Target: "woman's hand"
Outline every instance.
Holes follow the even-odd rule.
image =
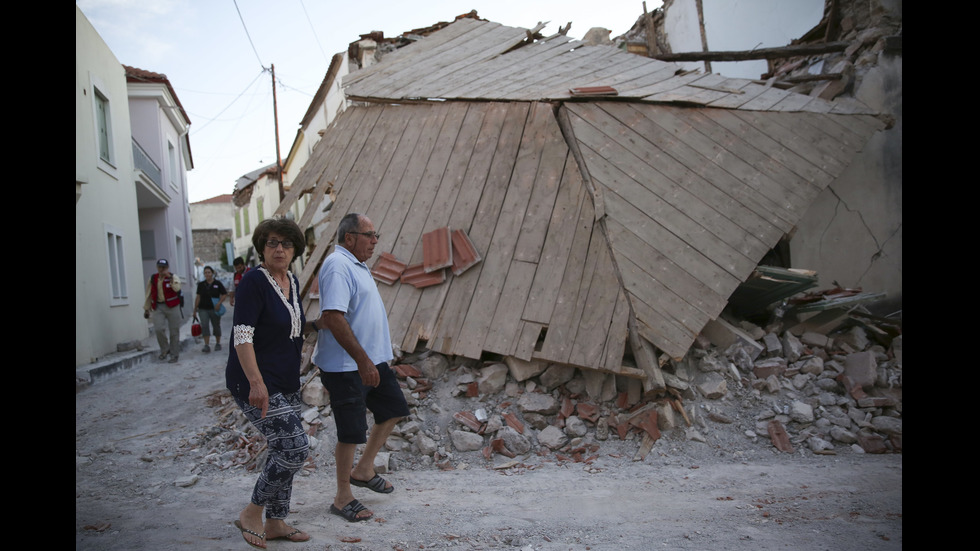
[[[261,410],[261,417],[265,419],[269,406],[269,397],[267,389],[264,382],[260,381],[256,383],[250,383],[249,404]]]

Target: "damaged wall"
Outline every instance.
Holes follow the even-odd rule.
[[[883,55],[878,65],[866,75],[856,95],[862,102],[895,116],[895,126],[889,130],[875,135],[845,172],[818,197],[798,224],[796,233],[790,243],[793,265],[818,270],[822,286],[829,286],[834,280],[846,287],[860,287],[868,291],[885,292],[889,298],[878,309],[901,308],[902,293],[902,55]]]
[[[888,298],[874,309],[884,314],[901,308],[902,294],[902,72],[901,39],[902,5],[900,0],[851,1],[847,0],[813,1],[799,6],[800,11],[777,18],[771,14],[763,16],[754,2],[741,3],[724,17],[719,17],[719,7],[705,3],[704,22],[708,51],[734,51],[781,45],[766,40],[767,28],[783,30],[789,26],[788,17],[798,18],[796,27],[814,26],[795,35],[793,43],[809,44],[839,41],[850,43],[846,51],[840,53],[769,61],[770,71],[764,70],[768,61],[714,62],[709,65],[714,73],[765,79],[773,76],[777,79],[842,73],[843,79],[801,83],[788,90],[826,99],[853,97],[875,110],[892,116],[894,126],[874,137],[844,173],[815,200],[789,237],[790,265],[818,272],[821,286],[843,285],[886,294]],[[701,51],[696,0],[669,0],[664,2],[662,23],[657,32],[673,53]],[[823,21],[814,22],[813,3],[823,10]],[[705,62],[677,63],[689,69],[705,67]],[[753,24],[730,24],[739,14]],[[751,67],[749,76],[741,73],[743,66]],[[720,33],[730,33],[724,40]]]

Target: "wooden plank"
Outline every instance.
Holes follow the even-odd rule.
[[[793,205],[792,208],[784,207],[788,214],[780,216],[795,224],[805,210],[804,206],[819,193],[820,189],[801,177],[793,173],[745,140],[712,120],[701,110],[677,110],[676,115],[718,144],[723,144],[725,150],[734,158],[730,159],[724,154],[719,154],[719,161],[723,160],[726,169],[736,177],[755,187],[781,205]]]
[[[522,321],[521,324],[520,334],[517,340],[517,347],[511,355],[522,360],[529,361],[531,360],[541,332],[546,329],[545,325],[534,322]]]
[[[611,371],[618,371],[622,368],[628,334],[628,324],[632,316],[628,295],[620,286],[618,293],[603,353],[603,358],[598,367]]]
[[[530,106],[526,103],[505,104],[501,127],[490,167],[483,175],[475,174],[477,178],[485,176],[484,184],[477,196],[479,200],[467,232],[478,251],[488,251],[520,149]],[[454,280],[445,304],[452,305],[451,310],[444,309],[442,318],[439,322],[438,336],[442,339],[440,350],[473,358],[479,358],[481,354],[482,337],[467,332],[466,322],[470,313],[486,316],[490,308],[477,312],[473,306],[481,292],[485,269],[490,263],[485,252],[484,260]]]
[[[687,147],[679,146],[673,151],[673,155],[692,168],[700,175],[755,212],[759,209],[768,209],[772,214],[765,219],[785,232],[790,230],[801,214],[800,209],[801,197],[806,194],[795,186],[783,186],[773,180],[761,177],[759,169],[734,154],[740,140],[722,128],[700,115],[703,109],[670,107],[666,106],[639,106],[634,110],[643,115],[643,120],[657,120],[655,129],[663,129]],[[624,117],[630,110],[624,110]]]
[[[387,226],[399,228],[390,252],[410,265],[421,262],[421,254],[417,256],[413,253],[421,239],[432,195],[445,168],[445,159],[449,156],[438,148],[440,136],[452,142],[458,131],[458,122],[451,124],[455,128],[442,135],[443,123],[451,111],[441,104],[425,111],[421,119],[416,117],[411,126],[422,126],[417,138],[403,143],[399,149],[405,154],[404,163],[392,164],[391,170],[400,176],[395,197],[384,222]],[[411,285],[398,285],[389,313],[389,328],[394,342],[403,342],[422,291]],[[430,163],[438,178],[427,178]],[[403,107],[414,111],[420,106]],[[459,116],[459,110],[454,115]]]
[[[591,271],[585,268],[592,242],[603,239],[595,229],[594,211],[590,200],[585,200],[582,206],[565,269],[562,275],[562,281],[557,300],[552,313],[546,337],[540,351],[536,351],[533,358],[567,363],[571,346],[571,340],[576,333],[581,310],[576,308],[581,292],[584,296],[583,279],[591,277]]]
[[[514,112],[511,104],[490,103],[472,153],[469,157],[467,167],[459,193],[451,213],[449,225],[466,230],[481,254],[485,245],[489,243],[489,236],[473,235],[473,230],[482,226],[474,225],[485,188],[491,174],[503,172],[501,168],[495,168],[494,159],[499,167],[507,149],[516,149],[519,138],[510,127],[523,126],[524,121],[513,121]],[[482,269],[482,261],[461,276],[450,279],[447,294],[432,333],[429,343],[430,349],[446,354],[452,353],[462,321],[479,279],[479,273]],[[526,109],[521,112],[526,118]],[[499,158],[495,153],[500,148]]]
[[[618,199],[634,206],[643,216],[633,221],[643,226],[653,223],[669,231],[675,236],[731,272],[752,268],[756,262],[751,262],[746,253],[735,249],[732,244],[739,245],[747,233],[696,199],[688,200],[685,204],[683,194],[678,193],[668,198],[679,206],[664,201],[662,197],[620,171],[613,163],[602,158],[590,148],[583,145],[582,150],[593,174],[594,182],[603,189],[604,204],[608,215],[612,215],[609,201]],[[648,171],[646,175],[651,187],[664,188],[662,176]],[[718,227],[729,227],[731,234],[723,240]]]
[[[465,173],[466,163],[477,140],[480,124],[486,111],[486,106],[460,103],[452,103],[444,107],[449,111],[423,178],[423,182],[411,208],[414,213],[425,213],[421,234],[425,234],[435,229],[449,226],[452,209],[458,195]],[[423,289],[402,343],[405,350],[413,350],[419,339],[429,340],[431,331],[450,286],[444,284]],[[424,258],[424,245],[421,235],[412,254],[412,258]]]
[[[613,194],[607,197],[608,218],[615,220],[638,236],[639,240],[647,244],[653,249],[709,288],[719,290],[719,295],[728,289],[734,289],[745,276],[739,276],[713,260],[702,251],[694,248],[669,231],[656,221],[651,219],[643,212],[635,206]]]
[[[614,271],[614,267],[607,243],[601,238],[595,240],[596,246],[593,253],[596,257],[594,270],[586,292],[586,296],[573,343],[569,355],[569,361],[574,364],[597,368],[606,360],[603,355],[618,297],[622,289]],[[621,367],[621,362],[616,368]]]
[[[647,107],[641,110],[620,103],[620,106],[608,105],[589,111],[583,111],[606,129],[606,133],[625,147],[631,146],[633,155],[639,154],[648,164],[655,161],[658,171],[696,195],[720,214],[732,222],[744,232],[736,241],[734,237],[723,237],[731,230],[723,230],[719,237],[749,257],[756,255],[761,247],[766,249],[793,227],[774,212],[782,209],[768,197],[747,186],[716,165],[700,151],[687,144],[684,140],[694,140],[692,128],[669,116],[671,111]],[[646,149],[625,140],[630,139],[649,141],[652,150],[662,152],[663,156],[644,155]],[[610,131],[624,134],[623,138],[608,134]],[[606,119],[604,113],[613,118]],[[624,123],[630,130],[623,128]]]
[[[546,97],[540,91],[557,89],[563,91],[562,97],[568,97],[567,90],[571,87],[568,82],[569,75],[575,75],[577,71],[591,63],[605,59],[609,55],[605,50],[596,48],[581,48],[564,52],[560,57],[553,59],[545,66],[536,66],[532,64],[525,64],[518,78],[507,81],[487,92],[488,97],[513,99],[538,100]]]
[[[853,153],[844,153],[840,151],[839,145],[821,132],[807,131],[809,127],[795,124],[796,114],[767,113],[736,111],[735,114],[769,135],[818,167],[836,177],[846,168]]]
[[[582,220],[581,213],[584,202],[589,201],[588,192],[572,159],[566,159],[567,167],[563,175],[549,225],[539,264],[528,300],[522,315],[523,319],[548,325],[558,299],[564,273],[570,259],[573,241],[577,232],[590,229],[594,220]]]
[[[537,265],[536,263],[515,260],[511,262],[504,281],[498,302],[492,316],[483,345],[483,350],[504,355],[513,355],[517,350],[523,324],[520,317],[521,313],[526,302]]]
[[[560,64],[555,66],[551,74],[539,72],[530,67],[529,71],[536,77],[531,80],[526,87],[516,90],[510,96],[539,99],[550,98],[571,98],[571,89],[581,85],[583,76],[590,74],[600,69],[615,65],[620,51],[612,47],[600,46],[578,48],[563,55]],[[620,60],[625,60],[628,54],[624,54]]]
[[[762,129],[758,128],[747,120],[739,116],[740,111],[721,109],[706,109],[703,114],[736,135],[740,136],[754,147],[765,152],[772,160],[781,164],[803,179],[822,189],[833,180],[834,176],[777,140]]]
[[[506,194],[502,198],[489,245],[486,249],[479,285],[464,321],[457,344],[463,356],[480,357],[483,343],[487,335],[491,318],[487,313],[495,311],[499,303],[501,294],[536,176],[538,166],[544,146],[550,135],[548,131],[549,123],[553,125],[554,121],[549,104],[531,104],[521,142],[506,189]]]
[[[635,318],[631,315],[627,325],[628,337],[634,360],[639,367],[646,375],[644,390],[648,392],[656,392],[666,390],[666,386],[654,346],[640,334],[638,327],[639,325]]]
[[[514,260],[538,263],[541,253],[555,205],[559,184],[562,178],[565,166],[569,158],[569,150],[557,124],[549,112],[548,115],[551,123],[547,125],[545,140],[525,213],[514,252]]]
[[[443,97],[451,98],[472,97],[502,81],[510,79],[524,67],[526,63],[543,63],[551,57],[570,48],[568,42],[573,40],[560,34],[560,38],[550,39],[546,42],[536,42],[486,61],[468,71],[461,71],[446,81],[447,89],[443,91]]]
[[[678,325],[676,321],[666,316],[661,312],[635,297],[630,301],[633,308],[637,331],[640,335],[673,358],[680,359],[685,355],[697,336],[697,333],[692,333],[682,326]]]
[[[669,334],[672,329],[681,328],[684,335],[697,335],[713,318],[690,303],[671,286],[672,282],[663,282],[653,279],[628,257],[619,254],[617,261],[625,290],[634,299],[640,300],[658,312],[662,318],[670,320],[669,328],[664,323],[664,332]]]
[[[527,36],[523,29],[500,26],[461,46],[452,52],[451,57],[447,55],[443,63],[425,72],[416,74],[414,79],[410,79],[397,87],[394,95],[428,97],[446,97],[442,94],[451,87],[445,81],[458,72],[480,67],[484,61],[493,57],[524,40]]]
[[[394,95],[395,92],[420,75],[439,70],[442,67],[457,60],[457,52],[470,44],[480,41],[482,36],[492,32],[502,26],[496,23],[488,22],[485,24],[477,26],[458,36],[435,47],[429,49],[424,53],[413,53],[412,59],[402,59],[391,65],[384,71],[372,76],[372,78],[347,91],[347,95],[352,95],[393,99],[401,96]]]
[[[373,82],[386,78],[402,69],[406,65],[411,65],[422,59],[452,48],[446,45],[456,40],[461,36],[475,29],[480,29],[486,27],[485,23],[468,18],[464,18],[453,22],[448,26],[417,41],[409,47],[405,47],[386,54],[381,62],[353,72],[344,77],[342,83],[348,94],[352,94],[356,91],[360,90],[367,81]]]
[[[623,257],[627,258],[641,269],[645,277],[669,287],[693,306],[711,317],[715,317],[727,304],[727,294],[734,286],[738,287],[738,281],[731,277],[716,281],[714,288],[697,279],[641,239],[627,227],[622,225],[618,220],[608,218],[603,221],[615,261]]]

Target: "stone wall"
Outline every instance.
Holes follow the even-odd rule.
[[[204,264],[221,264],[221,259],[224,252],[223,242],[232,239],[232,230],[201,229],[196,229],[192,231],[195,256],[201,259]],[[219,265],[214,267],[218,269]]]

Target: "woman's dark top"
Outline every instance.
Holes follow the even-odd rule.
[[[215,279],[209,284],[206,280],[198,283],[196,294],[201,296],[198,306],[198,310],[210,310],[214,309],[214,304],[212,299],[216,298],[219,299],[223,295],[228,294],[221,281]]]
[[[288,298],[283,296],[278,285],[263,266],[246,272],[237,288],[233,322],[232,343],[226,368],[226,385],[233,395],[244,400],[248,399],[250,387],[237,354],[236,344],[252,341],[258,366],[270,396],[278,392],[289,393],[298,391],[300,384],[299,373],[303,341],[302,333],[305,317],[298,295],[298,281],[292,273],[288,274],[291,281]]]

